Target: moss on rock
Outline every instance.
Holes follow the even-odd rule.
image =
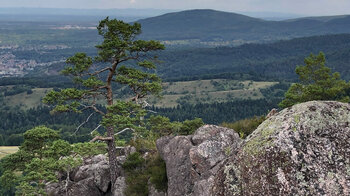
[[[265,121],[245,140],[237,154],[231,156],[222,172],[224,174],[217,176],[225,179],[216,180],[219,182],[224,182],[224,195],[332,195],[350,195],[350,127],[350,108],[349,104],[330,101],[312,101],[293,106],[293,107],[282,110],[279,114],[269,118]]]

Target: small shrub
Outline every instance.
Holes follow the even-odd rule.
[[[144,165],[145,159],[141,156],[139,152],[135,152],[135,153],[130,154],[127,158],[125,162],[122,166],[125,170],[127,172],[133,172],[138,169],[142,169],[143,165]]]
[[[127,187],[124,193],[129,196],[148,196],[148,182],[151,182],[157,190],[166,192],[167,188],[167,179],[165,163],[156,152],[148,156],[145,160],[138,151],[137,153],[130,154],[127,159],[123,165],[126,175],[126,181]]]
[[[164,191],[165,193],[167,189],[167,185],[168,179],[167,181],[166,165],[163,159],[158,155],[157,155],[152,159],[151,159],[147,167],[147,171],[148,171],[150,177],[150,181],[154,186],[157,190]]]
[[[252,118],[250,118],[237,121],[233,123],[229,123],[225,122],[221,124],[221,126],[233,129],[234,130],[239,134],[241,138],[245,138],[249,135],[265,120],[265,116],[261,116],[257,117],[255,116]]]

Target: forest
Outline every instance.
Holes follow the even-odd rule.
[[[315,100],[334,100],[348,103],[350,99],[350,75],[349,70],[350,34],[322,35],[262,43],[246,43],[235,46],[203,47],[191,46],[166,48],[163,42],[141,38],[141,25],[137,23],[128,23],[107,17],[99,22],[97,29],[98,38],[94,37],[90,30],[85,28],[80,35],[75,30],[62,31],[63,37],[56,40],[48,34],[57,35],[57,31],[31,27],[29,32],[20,31],[19,34],[32,36],[33,40],[18,38],[17,43],[22,46],[2,50],[5,59],[9,52],[18,59],[41,63],[58,62],[45,66],[38,66],[26,73],[24,77],[0,77],[0,146],[19,146],[18,151],[3,158],[0,162],[0,195],[46,195],[45,187],[49,182],[64,181],[67,195],[70,181],[69,175],[88,158],[98,154],[107,154],[111,186],[106,188],[113,192],[116,188],[118,170],[117,161],[118,150],[133,146],[136,152],[126,157],[121,167],[125,173],[126,195],[148,195],[148,184],[153,184],[157,190],[167,191],[167,178],[165,162],[161,159],[156,147],[156,140],[164,136],[188,136],[205,124],[219,125],[234,129],[238,134],[237,138],[245,138],[264,121],[267,114],[273,109],[281,110],[299,103]],[[14,29],[0,30],[0,39]],[[23,103],[11,104],[12,100],[23,100]],[[253,23],[259,23],[259,20],[243,18]],[[60,179],[56,179],[59,172],[65,172]],[[168,98],[161,107],[160,100]],[[83,40],[90,38],[91,42],[87,43]],[[38,44],[40,48],[30,48]],[[64,36],[73,36],[65,40]],[[40,35],[44,36],[43,40],[39,39]],[[55,44],[53,48],[47,44]],[[82,37],[76,40],[77,35]]]

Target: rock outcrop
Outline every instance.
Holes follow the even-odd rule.
[[[236,155],[230,157],[215,179],[215,185],[212,191],[212,195],[330,195],[334,196],[341,195],[350,195],[350,104],[328,101],[322,102],[312,101],[305,103],[299,104],[283,110],[276,115],[272,116],[261,124],[244,142]]]
[[[328,101],[312,101],[293,106],[279,112],[275,111],[246,139],[242,141],[234,130],[212,125],[206,125],[199,128],[193,135],[185,136],[166,136],[157,140],[157,150],[166,163],[168,182],[168,188],[167,193],[159,192],[149,185],[150,195],[157,196],[222,196],[255,195],[328,195],[333,196],[350,195],[350,104]],[[68,189],[68,195],[101,196],[111,195],[118,196],[124,196],[125,180],[123,173],[118,174],[117,190],[113,195],[110,191],[109,169],[107,158],[103,154],[85,160],[84,164],[70,174],[71,183]],[[66,195],[65,183],[62,181],[58,183],[52,183],[47,186],[48,195]],[[120,166],[125,160],[125,156],[119,156],[118,161]]]
[[[124,190],[126,186],[124,174],[121,166],[125,161],[127,155],[135,151],[134,146],[125,148],[122,156],[118,156],[117,159],[119,170],[116,189],[114,194],[111,193],[111,186],[110,173],[108,161],[107,156],[100,154],[84,160],[83,164],[70,173],[70,180],[67,187],[66,180],[66,174],[58,174],[61,176],[61,180],[57,183],[51,183],[47,184],[46,189],[48,195],[55,196],[67,195],[74,196],[78,195],[89,196],[104,196],[108,195],[119,196],[124,196]]]
[[[222,166],[223,161],[237,148],[241,141],[238,135],[234,130],[212,125],[205,125],[198,129],[193,135],[187,136],[168,136],[157,140],[157,149],[161,156],[166,162],[168,181],[168,195],[173,196],[196,195],[207,196],[211,195],[210,191],[212,186],[214,185],[214,178],[216,174]]]
[[[168,196],[189,195],[193,196],[202,195],[234,196],[243,195],[330,195],[335,196],[350,195],[350,104],[330,101],[313,101],[293,106],[279,112],[275,111],[245,140],[241,142],[233,130],[215,126],[207,125],[200,128],[193,135],[187,136],[165,137],[157,140],[157,147],[167,166],[168,184]]]

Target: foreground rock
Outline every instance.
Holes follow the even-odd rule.
[[[168,189],[167,194],[157,191],[149,185],[150,195],[157,196],[205,196],[266,195],[328,195],[333,196],[350,195],[350,104],[335,102],[321,102],[314,101],[296,105],[270,115],[246,140],[242,141],[233,130],[212,125],[206,125],[198,129],[192,136],[167,136],[157,140],[157,150],[166,163],[168,182]],[[107,158],[103,155],[99,155],[86,160],[84,164],[70,175],[72,181],[68,189],[68,195],[101,196],[113,195],[110,191],[109,169]],[[65,180],[60,182],[50,184],[46,187],[50,196],[66,195]],[[124,196],[125,182],[124,174],[121,172],[117,181],[117,191],[113,194],[117,196]],[[120,156],[117,161],[120,166],[125,160],[125,156]]]
[[[215,178],[215,185],[212,191],[212,195],[330,195],[334,196],[341,195],[350,195],[350,108],[349,104],[334,102],[319,102],[313,101],[293,106],[286,109],[264,121],[244,142],[239,150],[238,154],[229,158],[226,164]]]
[[[237,148],[241,141],[237,133],[230,129],[225,128],[212,125],[205,125],[197,130],[193,135],[187,136],[168,136],[157,140],[157,148],[161,156],[166,162],[168,181],[168,195],[171,196],[198,195],[204,196],[211,195],[210,191],[212,186],[214,185],[214,178],[216,174],[222,166],[223,161]]]
[[[79,195],[84,196],[104,196],[108,195],[112,196],[124,196],[124,190],[126,187],[124,174],[121,165],[126,161],[126,156],[136,151],[132,146],[131,148],[126,148],[123,156],[119,156],[117,160],[119,168],[118,178],[116,182],[117,186],[114,194],[111,193],[111,186],[110,173],[108,161],[107,156],[100,154],[84,160],[83,164],[72,172],[70,174],[70,181],[67,187],[66,180],[67,176],[64,174],[58,174],[62,177],[58,183],[50,183],[46,186],[46,190],[49,196],[59,196],[64,195],[75,196]]]

